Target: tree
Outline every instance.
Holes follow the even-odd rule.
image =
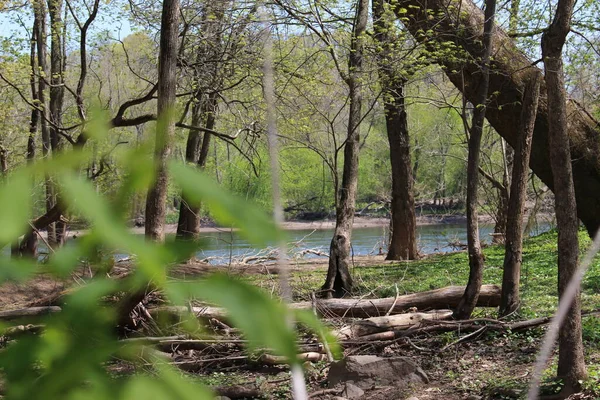
[[[347,136],[344,148],[344,159],[342,181],[339,192],[339,198],[336,208],[336,222],[334,234],[330,246],[329,264],[326,280],[322,288],[325,297],[341,297],[351,292],[353,283],[350,271],[351,243],[352,226],[354,218],[356,197],[358,181],[358,169],[360,145],[360,124],[362,119],[363,83],[361,79],[363,71],[363,51],[368,18],[368,0],[358,0],[352,32],[350,51],[348,58],[348,73],[344,80],[348,86],[350,104]]]
[[[386,9],[384,0],[373,0],[372,4],[378,68],[383,94],[387,134],[390,148],[390,158],[392,174],[392,195],[391,204],[390,243],[386,260],[411,260],[418,257],[416,234],[416,222],[413,186],[414,182],[410,152],[410,141],[405,100],[405,87],[407,80],[399,70],[400,66],[393,56],[394,49],[400,42],[399,38],[394,33],[393,19],[390,11]]]
[[[481,53],[483,15],[481,10],[469,0],[453,0],[449,3],[444,0],[428,0],[426,10],[422,8],[420,0],[397,0],[394,11],[418,42],[450,42],[475,57]],[[486,119],[503,138],[512,146],[516,146],[517,138],[514,122],[519,120],[521,109],[519,102],[524,83],[522,76],[532,63],[516,46],[512,39],[500,29],[495,29],[494,59],[492,60],[489,92],[494,94],[493,103],[486,111]],[[574,103],[569,101],[567,108],[572,159],[577,161],[572,164],[578,215],[590,233],[594,233],[600,226],[600,213],[595,212],[600,206],[600,176],[596,172],[600,163],[600,136],[597,129],[597,123],[583,110]],[[548,139],[548,122],[549,114],[546,108],[540,107],[535,124],[530,166],[534,173],[550,188],[554,189],[552,172],[550,167]],[[451,57],[441,57],[438,61],[454,85],[466,95],[472,102],[476,96],[480,76],[475,65],[465,65],[461,75],[461,63]],[[540,91],[540,103],[543,104],[546,97],[546,85],[542,84]],[[423,35],[418,32],[432,30],[432,36]],[[457,26],[461,26],[460,35],[457,35]]]
[[[469,262],[469,279],[463,296],[454,314],[457,319],[468,319],[475,307],[483,279],[483,271],[484,263],[479,236],[478,217],[478,195],[479,163],[481,139],[488,100],[488,94],[490,70],[490,58],[492,51],[492,41],[496,4],[495,0],[486,0],[485,6],[483,50],[480,63],[481,69],[481,77],[476,97],[473,102],[474,108],[468,146],[467,185],[467,234]]]
[[[562,296],[569,283],[577,271],[579,247],[578,236],[578,222],[568,131],[568,114],[562,55],[562,50],[570,29],[570,23],[575,0],[559,0],[554,18],[549,28],[542,36],[541,46],[544,63],[548,105],[548,131],[550,158],[553,177],[558,235],[558,266],[559,276],[558,281],[559,301],[572,301]],[[584,361],[581,318],[581,303],[579,290],[572,302],[569,312],[559,333],[559,355],[557,376],[563,379],[565,384],[561,394],[568,395],[576,391],[587,374]]]
[[[176,71],[177,67],[177,54],[179,30],[178,26],[180,7],[180,0],[164,0],[162,8],[161,28],[159,58],[159,69],[157,91],[158,98],[157,107],[157,114],[161,120],[157,128],[155,148],[156,175],[154,184],[149,188],[146,204],[146,216],[145,233],[148,238],[160,241],[164,240],[164,225],[166,209],[167,188],[168,180],[167,163],[171,150],[171,141],[174,134],[175,125],[172,115],[175,102],[177,79]]]
[[[540,83],[542,78],[539,70],[533,68],[524,89],[522,114],[519,123],[519,131],[520,137],[514,152],[514,159],[508,208],[505,244],[505,255],[504,259],[501,302],[499,316],[506,316],[516,311],[520,304],[519,289],[522,257],[523,216],[527,190],[528,170],[534,126],[537,113]]]

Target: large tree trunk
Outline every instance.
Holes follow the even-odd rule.
[[[519,127],[520,139],[515,150],[510,194],[507,217],[507,225],[505,241],[505,255],[504,259],[501,303],[499,313],[501,317],[512,313],[518,309],[520,302],[519,290],[522,256],[523,215],[527,191],[528,169],[533,132],[538,105],[540,83],[542,79],[541,74],[538,69],[532,69],[531,77],[525,86],[522,112]]]
[[[178,39],[178,26],[180,7],[180,0],[164,0],[162,11],[159,61],[157,113],[162,120],[157,131],[155,149],[156,175],[155,182],[149,190],[146,203],[145,224],[145,234],[148,238],[160,241],[164,240],[164,226],[166,210],[166,205],[168,178],[167,163],[171,150],[171,141],[174,134],[174,122],[170,115],[173,111],[175,103],[177,55]]]
[[[469,0],[397,0],[395,10],[405,25],[418,41],[429,42],[434,40],[438,43],[451,42],[475,58],[481,53],[483,15],[480,9]],[[506,139],[509,144],[515,147],[518,140],[517,131],[514,127],[514,121],[518,121],[520,117],[523,88],[525,83],[523,76],[533,63],[516,47],[513,41],[501,29],[495,29],[489,92],[495,94],[486,111],[486,118],[499,134]],[[568,102],[567,108],[571,154],[578,215],[592,235],[600,226],[600,215],[597,211],[600,207],[600,136],[596,121],[573,102]],[[546,85],[542,84],[540,92],[540,103],[534,133],[530,165],[533,171],[550,189],[554,188],[549,156],[548,125],[549,112],[546,100]],[[449,59],[441,59],[437,61],[443,66],[449,78],[472,102],[475,98],[481,75],[476,64],[472,63],[463,64]],[[425,32],[430,29],[434,31],[433,37],[418,34],[419,30]],[[457,35],[457,27],[461,25],[461,35]],[[464,74],[452,72],[461,70],[463,67]]]
[[[562,50],[568,33],[575,0],[559,0],[554,20],[542,37],[542,54],[545,70],[545,78],[547,89],[550,158],[554,181],[555,205],[558,233],[558,279],[559,301],[568,301],[572,299],[564,299],[563,294],[577,270],[579,249],[578,238],[578,222],[574,187],[572,173],[567,121],[571,119],[566,106],[566,92],[563,71]],[[568,395],[580,388],[580,381],[586,377],[586,371],[583,352],[580,296],[578,290],[559,333],[559,355],[557,376],[565,381],[562,394]]]
[[[404,88],[406,80],[400,73],[401,65],[395,65],[393,50],[399,40],[394,33],[394,24],[384,7],[384,0],[373,0],[372,4],[375,33],[375,39],[378,44],[378,70],[383,92],[387,133],[390,149],[390,156],[392,176],[392,193],[391,206],[390,243],[386,260],[412,260],[418,257],[416,234],[416,221],[413,188],[413,181],[407,115],[405,104]]]
[[[489,81],[489,63],[491,54],[496,2],[495,0],[485,0],[485,12],[483,52],[481,56],[481,79],[479,84],[478,93],[473,104],[474,105],[472,123],[468,145],[467,186],[467,240],[469,260],[469,280],[463,297],[455,312],[455,317],[459,319],[468,319],[476,305],[483,279],[483,271],[484,263],[479,236],[478,217],[478,191],[479,169],[480,147],[487,104]]]
[[[325,297],[341,297],[351,292],[352,286],[352,279],[349,268],[351,253],[351,237],[358,180],[358,170],[360,143],[360,124],[362,117],[362,83],[360,79],[362,75],[364,39],[368,21],[369,0],[358,0],[351,42],[351,50],[349,55],[347,83],[349,87],[350,106],[347,138],[344,147],[344,160],[342,180],[336,209],[336,227],[330,246],[330,256],[327,277],[322,289]]]

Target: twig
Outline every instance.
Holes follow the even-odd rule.
[[[448,349],[449,348],[466,341],[474,337],[476,337],[482,333],[487,329],[487,326],[484,326],[479,329],[471,333],[466,335],[451,343],[445,346],[437,352],[441,353]]]
[[[388,311],[385,315],[386,316],[390,316],[396,305],[399,297],[399,291],[398,286],[397,284],[393,285],[395,286],[396,295],[394,300],[389,310]]]

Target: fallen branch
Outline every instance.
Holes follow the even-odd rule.
[[[31,307],[22,309],[8,310],[4,311],[0,311],[0,320],[5,321],[18,319],[22,318],[40,316],[47,315],[53,313],[60,312],[62,308],[55,306],[50,306],[46,307]]]
[[[362,336],[354,340],[350,340],[343,342],[346,344],[353,344],[377,341],[387,341],[416,335],[426,333],[436,333],[458,331],[466,333],[477,332],[483,329],[487,331],[514,332],[537,328],[550,323],[552,319],[551,317],[542,317],[529,320],[507,323],[502,321],[490,319],[477,319],[460,321],[428,320],[423,320],[421,325],[426,325],[419,327],[415,327],[407,329],[393,329],[388,331]],[[600,310],[586,311],[582,313],[582,317],[589,316],[596,316],[600,315]],[[470,338],[460,339],[462,341],[469,339]]]
[[[309,310],[315,307],[318,314],[322,316],[331,316],[359,318],[384,315],[389,312],[393,314],[398,314],[413,308],[420,310],[437,309],[451,309],[457,306],[465,290],[465,286],[452,286],[429,291],[416,293],[389,298],[369,299],[339,299],[317,300],[316,304],[312,302],[306,302],[292,303],[287,306],[293,309],[305,309]],[[493,285],[482,285],[477,307],[499,307],[501,290],[499,286]],[[219,319],[227,317],[225,310],[216,307],[204,306],[202,307],[192,307],[192,312],[198,317],[215,318]],[[178,316],[189,312],[190,308],[183,306],[168,306],[149,309],[150,314],[154,316],[157,314],[164,313]]]
[[[254,398],[263,397],[264,393],[262,393],[256,385],[234,385],[232,386],[222,386],[211,388],[217,396],[223,396],[232,399]]]

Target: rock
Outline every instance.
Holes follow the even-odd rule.
[[[343,396],[348,399],[357,399],[363,396],[365,392],[359,387],[350,382],[347,382],[342,393]]]
[[[348,400],[347,398],[338,396],[334,396],[336,397],[332,397],[332,400]]]
[[[420,400],[416,397],[412,396],[413,397],[409,397],[408,399],[405,400]]]
[[[428,383],[428,376],[412,360],[406,357],[396,357],[384,358],[372,355],[361,355],[359,356],[349,356],[342,360],[332,363],[329,371],[328,382],[330,387],[343,383],[350,382],[362,389],[367,389],[373,386],[398,386],[405,383]]]

